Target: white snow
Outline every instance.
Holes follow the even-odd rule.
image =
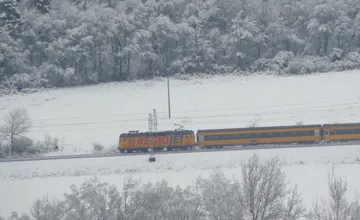
[[[159,130],[174,129],[174,124],[183,124],[184,128],[193,130],[211,128],[238,127],[247,126],[255,121],[260,125],[294,124],[301,121],[306,124],[317,123],[346,122],[360,121],[360,89],[358,85],[360,81],[359,71],[349,71],[345,72],[286,77],[268,76],[217,76],[206,79],[197,78],[190,81],[171,79],[171,107],[172,119],[168,120],[167,89],[166,80],[142,81],[131,83],[114,83],[74,88],[59,89],[27,95],[17,95],[0,98],[0,116],[4,115],[8,110],[21,106],[26,107],[33,122],[33,127],[27,136],[41,140],[44,139],[45,132],[60,139],[60,143],[64,148],[64,153],[92,153],[92,143],[98,142],[108,147],[113,147],[117,146],[119,134],[131,130],[148,130],[148,115],[155,108],[158,114]]]
[[[302,194],[305,205],[309,208],[317,197],[327,196],[327,174],[330,170],[332,165],[336,166],[336,174],[348,178],[348,198],[354,198],[352,193],[355,188],[359,190],[360,180],[360,145],[346,146],[323,147],[242,151],[230,152],[217,152],[181,154],[156,155],[156,163],[148,163],[148,156],[141,156],[64,160],[4,163],[0,163],[0,214],[8,214],[12,211],[28,212],[31,204],[34,200],[47,194],[50,198],[54,196],[59,199],[63,199],[63,193],[68,192],[72,183],[78,185],[95,175],[101,180],[114,184],[121,190],[123,179],[130,174],[136,178],[141,178],[142,182],[165,179],[172,185],[186,186],[191,184],[198,175],[207,176],[215,169],[221,168],[228,177],[239,177],[241,163],[255,153],[263,160],[269,159],[274,156],[278,156],[283,162],[285,172],[291,182],[291,186],[298,184],[299,189]]]
[[[171,79],[171,98],[172,120],[167,119],[167,95],[166,80],[141,81],[133,83],[113,83],[82,87],[51,90],[33,94],[0,97],[0,119],[4,116],[8,110],[18,107],[26,107],[33,122],[33,127],[27,136],[40,140],[44,138],[45,132],[60,139],[65,151],[60,154],[92,153],[92,143],[99,142],[107,147],[116,146],[119,134],[131,130],[148,130],[148,115],[155,107],[159,116],[159,130],[173,129],[175,123],[184,125],[184,128],[193,130],[211,128],[239,127],[246,126],[255,122],[259,125],[273,125],[294,124],[301,121],[305,124],[343,122],[360,122],[360,71],[348,71],[307,76],[278,77],[274,76],[216,76],[205,79],[199,78],[188,81]],[[144,181],[166,179],[171,184],[184,186],[190,184],[199,175],[207,175],[215,168],[222,168],[229,176],[239,173],[239,164],[255,152],[264,160],[277,155],[284,161],[284,169],[292,184],[298,184],[303,196],[305,205],[309,208],[317,197],[325,196],[327,192],[327,173],[333,164],[337,165],[336,174],[347,178],[349,185],[349,197],[353,196],[353,190],[359,190],[360,182],[359,163],[360,159],[360,146],[337,146],[329,147],[243,151],[234,152],[157,155],[157,163],[148,163],[148,156],[140,156],[27,162],[0,163],[0,215],[9,215],[11,211],[28,212],[32,201],[46,194],[62,198],[63,193],[68,192],[70,184],[80,185],[84,180],[96,174],[102,180],[117,185],[120,189],[123,178],[130,174],[140,178]]]

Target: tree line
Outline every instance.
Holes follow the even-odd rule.
[[[74,220],[128,220],[143,219],[154,220],[158,219],[167,220],[296,220],[304,219],[309,220],[354,220],[360,218],[360,196],[351,201],[346,198],[347,188],[347,181],[334,175],[334,169],[328,174],[328,187],[329,197],[315,203],[309,210],[305,209],[302,203],[302,199],[296,185],[292,187],[282,170],[281,161],[275,157],[262,163],[255,153],[251,158],[243,162],[239,171],[239,178],[228,179],[221,170],[215,170],[208,178],[198,177],[192,185],[184,188],[178,186],[172,187],[164,180],[153,183],[142,184],[139,180],[130,177],[125,179],[121,192],[115,186],[101,181],[96,177],[86,181],[79,187],[71,185],[69,193],[65,193],[63,200],[50,199],[46,196],[35,201],[29,209],[30,213],[20,215],[14,211],[9,219],[14,220]]]
[[[301,74],[359,68],[360,58],[359,50],[360,42],[360,7],[357,0],[324,0],[320,1],[304,0],[115,0],[66,0],[62,1],[24,0],[3,0],[0,4],[0,85],[0,89],[14,89],[21,90],[27,88],[83,85],[103,82],[141,79],[171,74],[218,73],[271,71],[280,74]]]

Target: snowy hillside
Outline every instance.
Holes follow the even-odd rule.
[[[159,130],[173,129],[175,123],[184,125],[186,129],[222,128],[247,126],[254,123],[258,125],[273,125],[303,123],[360,122],[360,88],[358,84],[360,77],[359,71],[344,72],[292,77],[260,76],[235,76],[199,78],[188,80],[171,79],[172,120],[167,119],[167,95],[166,80],[142,81],[132,83],[115,83],[77,88],[59,89],[26,95],[15,95],[0,98],[0,114],[1,118],[10,109],[23,106],[27,109],[33,122],[33,127],[27,136],[41,140],[46,133],[63,140],[64,153],[92,152],[92,143],[98,142],[108,146],[116,146],[119,133],[131,130],[146,130],[148,125],[147,116],[155,107],[159,115]],[[316,198],[326,196],[327,173],[333,164],[337,165],[336,174],[348,178],[348,198],[353,198],[353,190],[359,190],[360,146],[335,146],[331,147],[262,150],[163,155],[157,155],[157,162],[152,164],[148,163],[148,156],[144,156],[25,162],[0,163],[0,215],[9,216],[11,211],[28,212],[33,201],[45,195],[61,199],[64,192],[68,192],[71,184],[79,185],[94,175],[120,188],[125,177],[131,175],[144,181],[155,181],[165,179],[172,185],[186,186],[191,184],[198,175],[207,176],[213,169],[220,168],[229,176],[238,175],[241,162],[257,152],[262,161],[276,155],[284,162],[284,170],[292,184],[298,184],[306,207],[310,208]]]
[[[15,95],[0,98],[0,117],[10,110],[17,107],[26,107],[33,122],[33,126],[28,136],[42,141],[46,133],[59,139],[65,153],[92,153],[92,143],[97,142],[109,147],[116,147],[119,134],[131,130],[138,130],[143,131],[148,129],[148,115],[155,108],[159,116],[159,130],[172,129],[176,128],[173,124],[181,124],[187,129],[226,128],[247,126],[255,122],[257,126],[268,125],[291,125],[302,121],[304,124],[319,123],[346,122],[360,122],[360,89],[358,85],[360,81],[360,71],[354,71],[288,77],[270,76],[210,76],[187,79],[170,79],[172,120],[168,120],[167,105],[167,85],[166,80],[139,81],[132,83],[114,83],[74,88],[59,89],[26,95]]]

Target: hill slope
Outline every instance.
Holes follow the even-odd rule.
[[[92,152],[92,145],[95,141],[108,147],[117,145],[119,134],[131,130],[148,130],[148,115],[155,108],[158,114],[159,130],[174,129],[174,124],[181,124],[186,129],[226,128],[247,126],[251,124],[261,125],[271,125],[294,124],[301,122],[305,124],[315,123],[352,122],[360,121],[360,88],[357,84],[360,80],[360,71],[347,71],[305,76],[298,76],[284,77],[264,75],[246,76],[216,76],[203,78],[198,77],[170,80],[172,118],[168,120],[167,91],[167,84],[166,79],[160,79],[148,81],[139,81],[132,83],[113,83],[74,88],[57,89],[26,95],[13,95],[0,98],[0,116],[4,115],[10,109],[21,106],[26,107],[33,122],[33,127],[27,136],[40,140],[44,138],[45,132],[60,139],[60,144],[64,149],[63,153],[75,153]]]

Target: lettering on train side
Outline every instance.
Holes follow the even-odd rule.
[[[143,145],[144,143],[144,138],[138,138],[137,143],[137,145]]]
[[[179,144],[183,143],[183,140],[184,136],[173,136],[173,144]]]
[[[161,143],[164,145],[169,145],[170,143],[170,137],[168,136],[166,137],[162,137]]]
[[[144,144],[145,145],[150,145],[150,138],[149,137],[145,137]]]
[[[133,148],[135,144],[134,145],[135,139],[136,138],[131,138],[130,141],[129,147],[132,148]]]
[[[152,140],[152,144],[156,146],[157,145],[169,145],[170,143],[170,137],[163,137],[159,136],[157,137],[153,137]],[[150,145],[150,137],[140,137],[142,138],[137,138],[136,145]]]

